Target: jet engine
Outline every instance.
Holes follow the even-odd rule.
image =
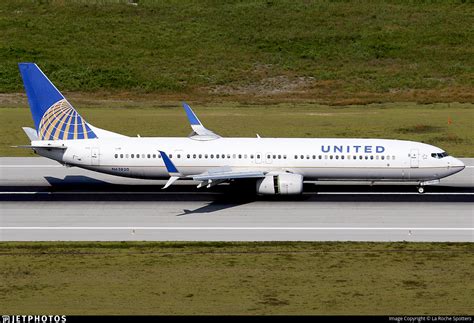
[[[282,195],[286,195],[301,194],[303,190],[303,176],[298,174],[284,173],[279,173],[275,174],[269,174],[265,177],[257,181],[256,185],[256,189],[258,194],[272,195],[277,194]]]

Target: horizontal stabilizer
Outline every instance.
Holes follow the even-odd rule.
[[[28,127],[24,127],[22,128],[30,140],[31,141],[36,141],[38,140],[38,136],[36,130],[32,128]]]
[[[57,149],[64,150],[68,148],[67,146],[61,145],[21,145],[17,146],[10,146],[13,148],[21,148],[38,149]]]

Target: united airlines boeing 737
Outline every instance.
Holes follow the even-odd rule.
[[[425,185],[438,183],[439,179],[464,170],[464,164],[441,149],[427,144],[409,141],[376,139],[282,138],[224,138],[206,128],[187,104],[183,105],[193,131],[187,138],[165,137],[142,138],[125,136],[98,128],[86,122],[60,92],[34,63],[20,63],[19,67],[36,129],[23,128],[32,144],[23,147],[32,148],[37,154],[57,161],[65,166],[75,166],[99,172],[120,176],[147,179],[168,179],[165,189],[179,179],[191,179],[198,182],[198,187],[210,187],[220,183],[245,179],[255,179],[257,194],[300,194],[303,190],[303,181],[341,180],[346,181],[407,181],[417,183],[419,192],[423,194]]]

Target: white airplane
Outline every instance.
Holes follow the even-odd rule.
[[[86,122],[60,92],[34,63],[20,63],[19,67],[36,129],[23,128],[31,141],[31,145],[18,147],[32,148],[37,154],[57,161],[66,166],[75,166],[107,174],[144,179],[168,179],[165,189],[179,179],[190,179],[199,182],[198,187],[210,187],[223,182],[245,179],[255,179],[257,194],[300,194],[303,190],[303,181],[381,181],[417,183],[419,193],[424,193],[424,186],[439,183],[439,179],[461,171],[465,167],[463,163],[438,147],[413,141],[374,139],[286,138],[224,138],[205,128],[189,106],[182,103],[193,131],[187,138],[167,137],[130,137],[97,128]]]

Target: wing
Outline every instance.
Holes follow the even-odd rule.
[[[193,129],[193,131],[190,136],[191,138],[199,140],[211,140],[220,138],[221,137],[210,130],[204,127],[203,125],[198,118],[189,105],[184,102],[183,103],[183,108],[184,108],[192,129]]]
[[[233,170],[229,167],[221,167],[210,169],[203,173],[194,175],[184,176],[180,173],[176,167],[166,154],[165,152],[159,151],[161,155],[166,167],[169,174],[170,174],[170,178],[166,184],[163,189],[167,188],[177,180],[184,177],[191,178],[196,181],[199,181],[198,188],[205,186],[210,187],[226,181],[237,179],[256,178],[261,178],[265,177],[265,173],[261,171],[239,171]]]

